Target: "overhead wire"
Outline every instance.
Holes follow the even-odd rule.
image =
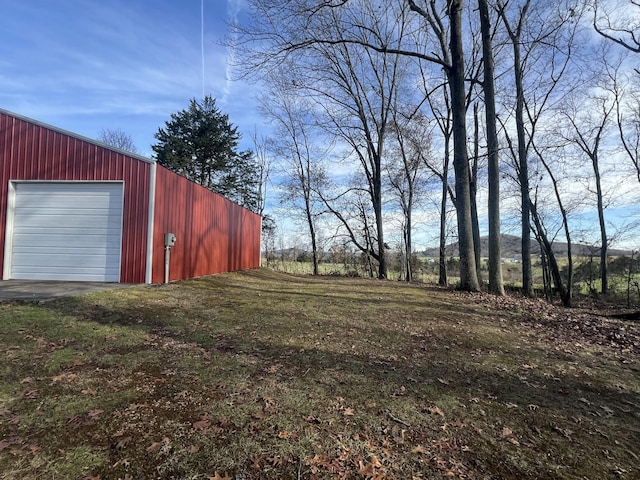
[[[205,63],[204,40],[204,0],[201,0],[201,52],[202,74],[202,97],[204,100],[205,94]]]

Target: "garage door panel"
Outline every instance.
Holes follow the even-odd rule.
[[[33,182],[20,184],[26,187],[22,189],[25,196],[51,196],[60,195],[64,196],[83,195],[90,196],[104,194],[111,194],[113,190],[113,185],[117,185],[119,182],[82,181],[76,182]],[[40,186],[46,184],[47,190],[44,194]]]
[[[85,230],[90,234],[95,231],[103,235],[106,230],[108,232],[114,229],[119,232],[120,230],[120,221],[117,219],[111,219],[95,217],[95,224],[91,225],[89,219],[69,217],[60,217],[57,219],[45,219],[42,223],[38,224],[36,220],[27,225],[21,225],[13,230],[18,234],[39,234],[43,231],[48,231],[51,229],[58,229],[60,234],[65,234],[74,231]]]
[[[43,228],[40,232],[33,232],[14,235],[14,241],[18,244],[14,247],[14,251],[26,247],[31,250],[38,247],[47,250],[52,247],[61,246],[82,247],[93,250],[108,246],[120,250],[120,239],[107,236],[108,230],[89,234],[72,234],[63,232],[59,229],[54,233]],[[45,237],[47,238],[38,238],[38,236]]]
[[[76,270],[84,268],[103,269],[112,262],[118,258],[118,255],[110,255],[98,256],[91,254],[65,253],[57,254],[16,254],[16,260],[23,268],[30,267],[54,268],[61,269]]]
[[[119,281],[120,270],[122,214],[122,196],[123,188],[121,183],[88,182],[84,183],[60,183],[35,182],[16,184],[16,191],[12,243],[11,270],[13,279],[48,279],[102,281]]]
[[[76,210],[73,215],[65,214],[60,214],[58,210],[49,214],[44,208],[36,213],[29,213],[17,212],[20,223],[14,228],[22,228],[63,225],[67,225],[72,227],[83,226],[90,229],[108,226],[119,228],[121,220],[121,212],[114,214],[104,215],[104,210]]]
[[[35,271],[18,275],[13,277],[18,280],[49,280],[53,279],[63,281],[82,281],[105,282],[105,274],[102,270],[81,272],[80,273],[72,272],[62,272],[58,270],[53,270],[49,271],[43,270],[35,270]],[[119,271],[118,273],[107,272],[107,276],[119,275]],[[77,280],[80,276],[83,280]]]
[[[92,205],[92,208],[97,208],[101,209],[110,208],[117,208],[119,204],[116,199],[107,197],[99,197],[95,198],[87,195],[79,196],[71,196],[63,197],[58,195],[44,196],[29,196],[20,207],[23,211],[34,210],[51,210],[55,207],[50,206],[49,202],[64,209],[81,209],[88,205]]]
[[[96,250],[84,249],[68,245],[63,247],[52,247],[47,255],[72,255],[76,257],[79,257],[83,255],[96,255]],[[35,257],[31,250],[27,248],[18,248],[13,251],[14,256],[19,260],[21,265],[27,261],[24,257],[20,257],[20,255],[27,255]],[[99,256],[105,257],[109,256],[114,258],[120,255],[119,249],[112,247],[105,247],[99,254]]]
[[[49,255],[68,254],[80,255],[85,254],[95,255],[97,251],[103,255],[119,255],[119,245],[112,245],[104,246],[102,250],[85,248],[71,245],[58,246],[57,245],[49,247]],[[13,248],[13,255],[33,255],[31,248],[23,246]]]

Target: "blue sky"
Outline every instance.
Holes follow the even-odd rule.
[[[203,91],[217,99],[218,106],[243,135],[243,148],[251,148],[251,136],[257,127],[256,103],[247,84],[230,81],[229,68],[230,51],[219,44],[227,34],[227,22],[241,11],[241,0],[204,0],[204,83],[203,78],[201,38],[201,0],[105,0],[0,0],[0,107],[28,117],[95,139],[101,129],[121,129],[130,134],[141,154],[150,156],[155,133],[173,113],[187,107],[189,99],[202,97]]]
[[[227,22],[242,14],[242,0],[0,0],[0,107],[87,137],[96,138],[101,129],[121,129],[130,134],[141,155],[151,156],[155,133],[173,113],[186,108],[190,98],[202,98],[203,86],[201,19],[201,1],[204,6],[204,92],[216,98],[220,108],[243,135],[242,148],[252,148],[251,134],[255,131],[264,132],[254,96],[256,87],[230,79],[230,61],[233,53],[220,44],[228,33]]]

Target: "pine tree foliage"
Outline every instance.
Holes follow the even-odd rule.
[[[217,108],[215,98],[207,96],[200,102],[192,98],[188,108],[171,115],[171,120],[166,122],[164,128],[159,128],[154,137],[159,141],[152,148],[159,164],[243,206],[255,211],[258,205],[258,170],[253,153],[249,150],[239,152],[240,135],[236,127],[230,123],[228,115],[223,113]]]

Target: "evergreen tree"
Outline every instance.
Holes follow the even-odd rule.
[[[228,115],[222,113],[216,106],[215,99],[207,95],[201,102],[192,98],[188,108],[171,115],[171,120],[164,123],[166,128],[159,128],[154,137],[159,141],[152,148],[159,164],[239,204],[255,211],[258,206],[258,169],[252,151],[238,151],[240,136],[236,127],[230,123]]]

